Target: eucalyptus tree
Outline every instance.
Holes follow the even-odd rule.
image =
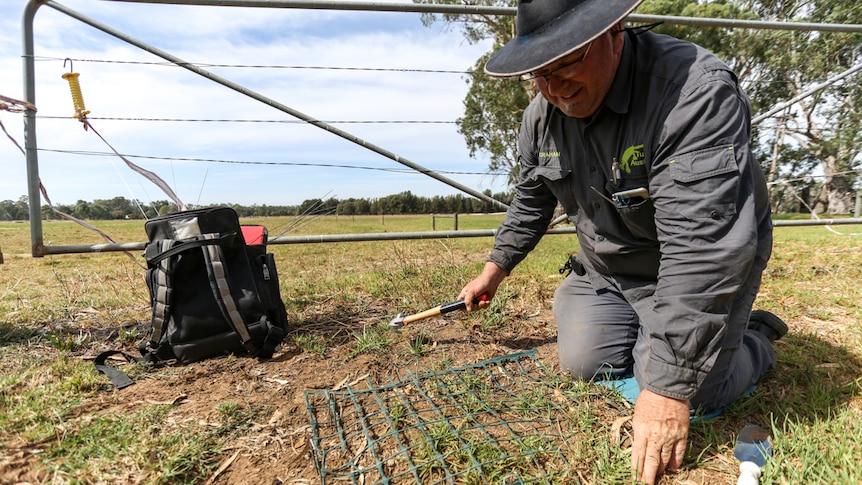
[[[425,26],[441,21],[449,26],[460,28],[467,42],[475,44],[489,40],[493,40],[493,48],[475,62],[466,79],[469,86],[468,92],[463,102],[465,111],[464,116],[456,120],[459,133],[464,137],[471,157],[476,158],[481,152],[489,156],[489,171],[495,172],[502,171],[507,173],[507,181],[512,186],[518,180],[517,159],[517,141],[521,115],[534,95],[516,80],[493,78],[482,73],[484,65],[490,55],[515,36],[515,16],[444,14],[425,13],[422,17]],[[495,7],[513,7],[517,5],[517,0],[477,0],[466,2],[459,0],[413,0],[416,4],[464,4]]]
[[[790,105],[755,126],[754,142],[771,184],[774,207],[781,209],[795,208],[800,203],[816,213],[848,213],[852,211],[862,150],[862,138],[859,127],[862,122],[862,93],[858,75],[824,87],[825,88]],[[719,37],[717,43],[689,31],[687,37],[714,51],[727,60],[738,74],[752,100],[755,117],[787,102],[862,63],[862,34],[821,31],[807,31],[780,29],[757,30],[740,28]],[[720,18],[839,24],[862,24],[862,4],[840,0],[815,0],[811,1],[773,0],[761,1],[742,0],[723,2],[723,15],[718,4],[689,4],[688,10],[702,10],[700,15]],[[643,5],[648,9],[667,2],[651,1]],[[691,15],[685,9],[678,15]],[[671,10],[662,12],[669,15],[676,13]]]
[[[854,186],[858,187],[862,148],[862,91],[857,70],[855,75],[828,86],[822,90],[793,104],[760,127],[761,131],[771,128],[774,132],[769,171],[771,179],[798,179],[812,174],[820,177],[775,186],[774,194],[791,191],[795,199],[801,187],[815,190],[810,207],[816,213],[849,213],[853,210]],[[753,59],[752,82],[748,89],[756,104],[756,112],[762,112],[808,91],[813,87],[862,64],[862,34],[818,31],[766,31],[753,34],[750,46],[743,45],[741,51]],[[761,18],[792,22],[862,24],[862,3],[841,0],[785,1],[746,2],[745,8]]]

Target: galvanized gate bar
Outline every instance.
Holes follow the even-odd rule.
[[[29,216],[31,239],[31,254],[35,257],[40,257],[44,254],[43,233],[42,229],[40,179],[38,169],[35,115],[35,111],[26,108],[24,112],[24,144],[27,167],[28,199]],[[36,12],[41,3],[39,0],[29,0],[25,7],[22,20],[22,44],[24,56],[23,65],[24,99],[36,107],[35,84],[35,69],[33,60],[34,50],[33,20]]]
[[[478,230],[440,231],[351,234],[332,234],[297,236],[280,236],[269,239],[268,244],[274,245],[334,243],[403,240],[451,239],[479,237],[494,237],[496,229]],[[82,245],[48,246],[44,248],[46,254],[62,254],[100,252],[136,251],[144,249],[146,242]],[[842,218],[840,219],[782,220],[773,221],[773,225],[777,227],[806,226],[857,225],[862,225],[862,218]],[[549,229],[546,234],[551,235],[576,235],[576,228],[571,226]]]
[[[492,15],[502,15],[515,16],[517,9],[513,7],[504,7],[457,4],[426,4],[338,0],[109,0],[115,2],[136,3],[173,4],[208,6],[316,9],[429,13]],[[639,14],[634,13],[627,18],[633,22],[646,23],[662,22],[669,24],[698,26],[758,29],[843,32],[862,32],[862,24],[843,24],[796,22],[765,21]]]

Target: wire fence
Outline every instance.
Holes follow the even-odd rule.
[[[589,436],[596,434],[592,420],[578,420],[574,415],[578,406],[599,406],[618,419],[630,411],[624,402],[611,397],[612,393],[586,392],[574,386],[594,386],[585,382],[577,382],[553,374],[536,359],[534,350],[499,357],[462,367],[430,371],[422,374],[409,373],[399,381],[376,387],[369,381],[344,385],[343,389],[306,391],[305,398],[312,429],[311,445],[313,458],[323,483],[382,484],[417,483],[430,484],[492,483],[511,484],[581,484],[571,459]],[[352,387],[363,384],[365,390]]]
[[[253,161],[197,158],[192,160],[200,162],[260,165],[290,165],[389,171],[411,171],[434,178],[464,193],[504,209],[506,205],[482,193],[447,178],[451,174],[463,174],[476,175],[476,172],[431,170],[334,126],[338,124],[379,123],[405,124],[410,123],[456,123],[449,120],[319,120],[286,106],[204,69],[205,67],[271,69],[302,69],[380,71],[466,75],[469,71],[455,70],[379,68],[373,67],[196,63],[189,62],[153,47],[55,2],[30,0],[26,6],[22,25],[24,35],[25,93],[28,99],[35,98],[33,62],[52,59],[35,57],[33,46],[33,19],[39,6],[44,4],[70,17],[163,59],[158,62],[148,62],[96,59],[77,59],[84,62],[135,63],[183,68],[293,116],[290,122],[311,124],[401,164],[408,168],[398,170],[364,166],[294,162],[257,162]],[[332,0],[116,0],[121,2],[184,5],[347,10],[465,14],[478,15],[515,15],[516,8],[453,4],[388,3]],[[712,19],[632,14],[629,19],[635,22],[662,22],[670,24],[751,29],[769,29],[838,32],[862,32],[862,25]],[[40,183],[36,174],[38,147],[33,144],[27,146],[32,251],[34,256],[78,251],[86,247],[78,245],[53,249],[45,246],[42,237],[39,200]],[[276,120],[215,120],[145,119],[141,118],[134,121],[242,122],[267,123]],[[25,116],[26,143],[35,140],[35,113],[27,112]],[[856,73],[861,66],[856,66],[835,78],[827,80],[811,88],[817,90]],[[118,246],[109,244],[93,246],[85,252],[108,250]],[[138,154],[138,157],[178,160],[174,157],[150,157]],[[763,121],[767,116],[761,115],[754,121]],[[788,187],[789,181],[775,180]],[[858,170],[839,176],[856,175]],[[91,152],[82,155],[105,155]]]

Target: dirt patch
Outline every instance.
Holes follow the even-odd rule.
[[[462,314],[455,313],[414,323],[399,333],[393,333],[390,345],[384,350],[355,354],[353,333],[387,318],[386,310],[381,309],[353,322],[336,321],[313,322],[295,331],[316,334],[328,340],[324,355],[306,351],[288,343],[268,361],[232,356],[210,359],[185,366],[159,369],[149,372],[128,388],[101,393],[81,408],[82,412],[106,415],[127,414],[154,404],[172,405],[166,425],[193,424],[216,427],[220,419],[219,404],[236,403],[245,407],[262,406],[272,411],[251,423],[249,431],[225,446],[221,463],[210,483],[239,484],[320,483],[320,475],[310,454],[311,425],[305,399],[306,390],[337,389],[366,380],[378,386],[399,380],[406,373],[439,368],[442,362],[453,368],[528,349],[537,349],[536,358],[549,368],[556,368],[556,341],[552,315],[546,309],[506,330],[485,331],[467,323]],[[0,483],[43,483],[50,478],[38,466],[41,443],[8,443],[0,460]],[[116,347],[116,332],[104,330],[89,348],[80,351],[78,357],[88,359],[105,348]],[[428,338],[418,354],[410,344],[420,333]],[[141,477],[129,477],[129,483],[141,482]],[[131,346],[126,350],[133,355],[137,355]]]

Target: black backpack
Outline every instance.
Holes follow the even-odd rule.
[[[150,296],[152,316],[148,338],[140,346],[141,358],[133,360],[160,364],[174,362],[186,364],[210,357],[232,353],[242,354],[270,359],[288,330],[287,314],[280,295],[277,272],[273,255],[266,252],[266,229],[262,226],[241,226],[235,211],[227,206],[174,213],[152,219],[145,224],[148,240],[144,255],[147,262],[146,279]],[[105,359],[110,355],[123,352],[108,351],[96,358],[96,368],[109,376],[118,389],[134,383],[123,375],[116,380],[112,374],[119,372],[105,365]]]

